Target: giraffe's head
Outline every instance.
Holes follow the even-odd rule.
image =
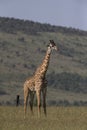
[[[53,40],[49,40],[50,42],[48,46],[48,48],[49,54],[51,51],[52,50],[58,50],[57,46],[56,45]]]

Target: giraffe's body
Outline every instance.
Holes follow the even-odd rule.
[[[50,47],[49,45],[47,52],[46,51],[46,55],[42,63],[37,69],[33,76],[25,81],[24,86],[24,111],[26,114],[26,109],[28,97],[29,94],[30,96],[30,105],[32,113],[33,111],[33,105],[34,93],[36,92],[38,107],[38,114],[40,115],[41,99],[41,91],[43,95],[43,105],[45,116],[46,114],[46,97],[47,85],[47,81],[45,75],[46,77],[46,72],[48,68],[50,57],[52,48],[55,49],[56,49],[56,48],[55,44],[53,40],[49,41],[54,43],[50,43]]]
[[[39,84],[40,86],[39,88],[39,86],[35,87],[35,79],[36,79],[34,76],[30,78],[25,81],[24,86],[24,111],[26,115],[26,110],[28,97],[30,94],[30,103],[29,101],[31,110],[32,114],[33,112],[33,103],[35,91],[37,95],[38,105],[39,109],[38,107],[38,116],[40,113],[41,99],[40,100],[41,95],[41,91],[43,95],[43,105],[45,116],[46,114],[46,98],[47,84],[47,80],[46,79],[42,80],[38,80],[36,84]],[[40,82],[42,81],[44,82],[40,85]]]

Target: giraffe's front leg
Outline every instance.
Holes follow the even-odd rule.
[[[38,111],[38,115],[40,118],[41,112],[41,90],[37,90],[36,93],[37,99]]]
[[[42,90],[43,100],[43,107],[45,116],[47,116],[46,105],[46,96],[47,88],[45,88]]]

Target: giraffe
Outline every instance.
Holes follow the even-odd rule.
[[[29,96],[30,100],[30,103],[29,101],[30,105],[30,107],[32,114],[33,112],[33,103],[35,92],[36,92],[37,101],[38,111],[38,116],[40,116],[41,112],[41,93],[42,91],[43,99],[43,104],[44,114],[47,115],[46,108],[46,98],[47,86],[46,73],[49,65],[50,57],[52,50],[58,50],[56,45],[53,40],[50,40],[50,42],[48,46],[46,54],[42,63],[36,70],[33,76],[27,79],[24,84],[24,115],[26,115],[26,111],[28,99]]]

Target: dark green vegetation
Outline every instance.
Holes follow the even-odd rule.
[[[3,106],[5,107],[0,107],[0,130],[37,130],[35,129],[40,130],[87,130],[87,107],[49,107],[47,108],[48,114],[47,119],[46,116],[45,118],[43,112],[40,118],[37,117],[37,110],[38,109],[34,108],[34,116],[31,116],[31,115],[28,110],[28,112],[25,120],[23,116],[23,108],[21,107],[7,107]]]
[[[11,104],[15,104],[16,95],[20,93],[21,102],[23,105],[23,84],[26,79],[34,73],[36,69],[41,63],[45,55],[46,50],[49,39],[53,39],[57,44],[59,48],[59,52],[51,52],[53,53],[51,57],[50,65],[48,69],[47,75],[48,83],[48,88],[47,101],[49,105],[87,105],[87,32],[76,29],[69,28],[57,26],[52,26],[49,24],[41,24],[36,22],[28,21],[21,20],[12,18],[0,18],[0,103],[9,105]]]

